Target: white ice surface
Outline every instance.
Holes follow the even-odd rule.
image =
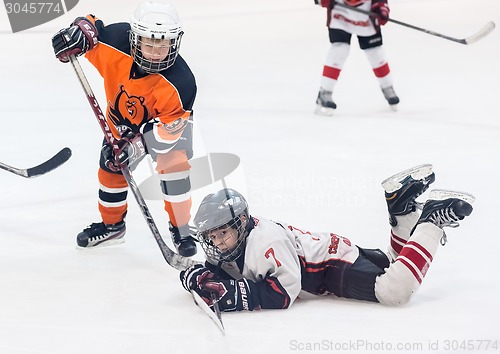
[[[54,32],[70,23],[74,17],[93,13],[108,23],[126,20],[137,4],[115,0],[82,0],[71,12],[47,24],[12,35],[5,11],[0,11],[0,115],[2,131],[0,161],[20,167],[34,166],[67,145],[73,150],[73,157],[57,170],[30,181],[0,170],[0,353],[12,354],[165,353],[230,353],[367,352],[382,351],[425,353],[445,352],[445,340],[500,340],[498,255],[500,244],[498,230],[500,139],[499,89],[500,33],[498,29],[475,45],[465,46],[393,24],[385,26],[384,40],[400,101],[398,113],[390,111],[363,54],[355,42],[334,94],[338,108],[333,117],[318,117],[312,113],[328,43],[324,11],[309,0],[202,1],[196,0],[174,1],[186,27],[181,52],[196,75],[199,90],[195,108],[197,126],[196,157],[209,152],[229,152],[241,157],[241,165],[227,183],[247,194],[253,214],[287,221],[312,230],[330,230],[348,237],[361,246],[387,248],[389,232],[381,181],[388,176],[419,163],[433,163],[437,178],[435,187],[463,190],[476,195],[473,214],[457,229],[448,230],[449,244],[440,248],[421,288],[404,308],[389,308],[376,304],[327,298],[297,301],[289,310],[223,314],[227,334],[224,338],[178,283],[178,273],[167,265],[131,196],[125,245],[86,251],[75,250],[75,235],[90,223],[98,221],[96,174],[101,132],[70,65],[62,65],[53,56],[50,39]],[[500,25],[500,2],[493,0],[392,0],[391,15],[397,19],[455,37],[470,36],[490,19]],[[103,108],[106,103],[100,77],[84,58],[80,60]],[[167,219],[159,201],[150,201],[150,208],[163,234],[167,236]],[[148,167],[143,165],[137,172],[137,180],[147,175]],[[195,203],[208,191],[193,191]],[[475,352],[484,352],[485,346],[473,341]],[[441,351],[432,350],[438,340]],[[396,351],[398,343],[409,347]]]

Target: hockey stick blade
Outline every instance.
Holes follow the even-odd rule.
[[[225,329],[222,320],[222,318],[216,315],[199,295],[193,290],[191,290],[191,293],[193,297],[195,303],[201,310],[207,314],[210,319],[214,322],[223,335],[225,335]],[[219,314],[220,316],[220,311]]]
[[[70,158],[72,154],[71,150],[67,147],[65,147],[55,155],[48,160],[34,167],[23,169],[10,166],[6,164],[0,162],[0,168],[6,170],[15,174],[26,178],[30,178],[39,176],[44,174],[58,167],[64,163]]]
[[[492,21],[490,21],[482,28],[476,33],[472,35],[465,39],[464,40],[464,44],[471,44],[476,42],[480,40],[486,36],[490,33],[495,29],[495,23]]]

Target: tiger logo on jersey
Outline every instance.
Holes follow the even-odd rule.
[[[149,116],[147,108],[144,104],[145,98],[141,96],[132,96],[127,93],[122,85],[120,85],[120,90],[115,99],[114,103],[108,102],[109,112],[108,116],[116,127],[127,126],[134,132],[138,132],[142,123],[147,121]]]

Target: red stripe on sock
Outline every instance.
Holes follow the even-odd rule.
[[[391,231],[391,239],[390,243],[393,250],[398,254],[400,253],[405,243],[408,241],[396,235]],[[402,245],[398,243],[402,243],[403,245]]]
[[[375,75],[377,78],[381,78],[386,76],[390,73],[390,69],[388,64],[387,63],[377,68],[373,68],[373,71]]]
[[[403,248],[398,257],[402,257],[406,258],[409,262],[418,268],[421,273],[422,277],[424,277],[432,261],[432,256],[424,247],[417,243],[413,241],[409,241]]]
[[[411,245],[412,245],[417,248],[423,253],[426,254],[424,255],[430,259],[431,262],[433,259],[433,258],[432,254],[428,252],[428,250],[418,243],[414,241],[410,241],[406,244]]]
[[[340,74],[341,70],[341,69],[336,68],[327,66],[324,66],[323,72],[323,76],[336,80],[337,80]]]
[[[396,262],[400,262],[407,267],[414,276],[419,283],[423,282],[422,281],[422,279],[416,270],[404,259],[402,259],[398,258],[397,260],[396,258]]]

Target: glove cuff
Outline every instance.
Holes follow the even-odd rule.
[[[87,40],[88,46],[84,48],[83,52],[90,50],[96,46],[98,42],[98,37],[97,39],[98,34],[97,30],[95,26],[91,21],[84,17],[78,17],[73,21],[72,26],[78,26],[85,36]]]

